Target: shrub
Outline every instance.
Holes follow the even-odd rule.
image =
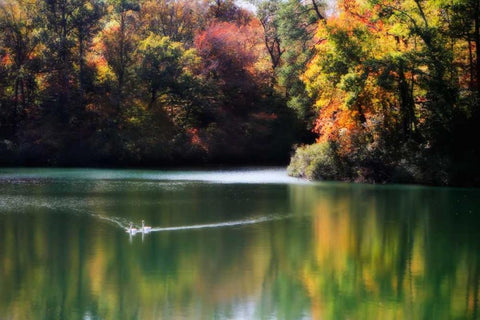
[[[287,169],[288,174],[292,176],[306,178],[310,180],[332,180],[341,178],[342,172],[342,166],[336,154],[334,146],[330,143],[318,143],[311,145],[307,145],[298,147],[295,152]]]

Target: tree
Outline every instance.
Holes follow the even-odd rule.
[[[315,30],[319,17],[310,5],[297,0],[290,0],[282,3],[277,13],[278,32],[282,45],[285,50],[282,54],[282,62],[277,70],[278,80],[279,84],[284,88],[285,95],[287,99],[289,107],[296,111],[298,117],[306,123],[311,123],[311,119],[313,115],[311,107],[312,103],[307,94],[303,83],[300,78],[312,56],[315,42],[314,38]]]
[[[264,46],[259,40],[259,27],[252,24],[245,26],[239,26],[233,23],[221,22],[213,24],[203,32],[197,35],[195,41],[195,45],[199,54],[204,60],[204,76],[213,80],[222,88],[222,92],[226,97],[229,102],[231,111],[233,111],[245,114],[255,98],[259,94],[258,89],[260,83],[264,82],[265,75],[257,71],[256,64],[260,58],[262,51],[258,49]]]
[[[134,57],[133,57],[136,47],[136,36],[135,31],[138,20],[138,15],[139,7],[138,3],[125,0],[121,0],[112,3],[113,7],[110,11],[106,25],[97,36],[96,46],[98,55],[97,56],[98,62],[107,64],[103,71],[105,75],[99,77],[113,81],[114,90],[113,101],[115,112],[121,113],[127,94],[125,88],[132,79],[133,73]]]
[[[209,20],[213,21],[222,22],[228,22],[235,23],[239,25],[246,25],[252,20],[253,16],[250,12],[237,6],[234,1],[230,0],[213,0],[209,1],[209,5],[207,15]]]
[[[440,5],[442,9],[449,13],[447,22],[449,25],[449,35],[455,39],[458,39],[466,42],[468,55],[469,85],[470,89],[475,90],[480,94],[480,80],[479,82],[480,72],[480,2],[473,0],[458,0],[456,1],[440,1]]]
[[[276,77],[275,73],[278,66],[280,65],[282,56],[285,50],[282,46],[280,36],[278,30],[278,18],[277,16],[280,5],[279,1],[275,0],[265,1],[260,3],[257,9],[257,16],[263,28],[264,42],[270,58],[272,73],[271,81],[270,85],[273,89],[276,83]]]
[[[2,128],[8,128],[4,134],[10,135],[14,134],[16,129],[14,124],[18,124],[24,117],[24,113],[26,108],[33,103],[36,88],[35,79],[35,73],[38,72],[37,66],[38,54],[37,50],[39,46],[38,38],[35,35],[35,31],[38,26],[38,21],[36,15],[36,2],[17,0],[19,1],[5,2],[0,3],[0,28],[2,32],[0,36],[0,55],[2,74],[2,86],[5,90],[0,93],[0,98],[6,99],[5,103],[9,111],[3,111],[2,124]]]
[[[58,116],[63,124],[69,123],[69,113],[67,108],[72,106],[68,103],[75,95],[74,49],[75,43],[74,39],[73,16],[74,12],[80,7],[81,3],[76,0],[52,0],[50,1],[41,2],[40,13],[42,21],[41,32],[42,41],[45,45],[45,49],[43,53],[43,66],[47,72],[48,76],[42,85],[45,87],[45,93],[48,97],[48,111]]]
[[[85,98],[85,89],[87,85],[87,78],[85,62],[86,56],[86,52],[90,47],[93,36],[100,28],[99,23],[100,19],[103,15],[104,8],[102,3],[92,0],[88,0],[79,2],[79,5],[72,14],[72,24],[77,43],[78,57],[78,71],[77,80],[83,107],[83,101]]]
[[[161,90],[166,93],[173,90],[183,70],[180,61],[185,53],[185,51],[181,43],[173,42],[167,37],[160,37],[152,34],[148,37],[139,43],[139,51],[141,62],[140,67],[138,72],[141,79],[148,83],[148,91],[150,95],[150,105],[154,104],[158,96],[158,91]]]

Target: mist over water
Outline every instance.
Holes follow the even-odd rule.
[[[283,169],[211,171],[100,170],[82,169],[0,169],[0,318],[14,319],[347,319],[479,319],[480,259],[480,191],[476,189],[429,188],[417,186],[380,186],[342,183],[310,183],[287,177]],[[149,233],[130,236],[126,231],[130,224],[140,229],[142,219],[151,229]]]
[[[250,169],[245,168],[241,169],[221,171],[217,170],[197,171],[193,170],[183,171],[134,170],[110,169],[111,170],[99,169],[59,169],[43,168],[39,169],[31,168],[9,169],[0,169],[0,181],[17,181],[38,179],[75,180],[123,180],[135,180],[160,182],[169,181],[186,182],[190,181],[233,184],[231,183],[254,184],[307,184],[308,182],[301,179],[290,177],[286,174],[286,170],[282,168]]]

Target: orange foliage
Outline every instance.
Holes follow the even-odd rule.
[[[196,128],[191,128],[186,130],[189,137],[190,137],[190,141],[193,146],[195,146],[199,147],[203,150],[207,152],[208,152],[208,146],[206,142],[201,138],[199,134],[199,130]]]
[[[326,106],[321,109],[316,120],[313,131],[319,134],[317,141],[319,143],[334,141],[338,143],[340,147],[340,151],[347,153],[352,151],[354,147],[354,137],[359,134],[362,128],[357,120],[358,116],[358,112],[343,108],[342,108],[340,100],[334,100]]]
[[[374,6],[372,11],[363,6],[359,4],[358,0],[344,0],[342,4],[343,14],[347,14],[346,15],[349,21],[349,23],[344,22],[343,26],[349,26],[354,21],[375,31],[381,32],[383,30],[384,24],[381,19],[373,19],[375,12],[382,7],[378,4]]]
[[[1,60],[1,65],[4,66],[9,66],[13,64],[13,61],[8,53],[4,55]]]
[[[381,59],[389,60],[391,54],[403,49],[402,44],[384,30],[386,27],[380,19],[376,19],[376,7],[372,8],[361,4],[358,0],[344,0],[341,5],[343,10],[336,16],[329,17],[326,24],[319,24],[316,37],[324,40],[316,44],[316,53],[308,65],[302,78],[311,96],[316,99],[317,115],[314,125],[313,131],[319,135],[317,142],[321,143],[333,141],[339,144],[339,153],[349,153],[359,146],[359,141],[375,142],[379,135],[379,130],[386,130],[385,125],[395,123],[395,108],[399,103],[398,97],[394,91],[384,88],[378,84],[378,78],[386,74],[398,83],[399,75],[397,69],[387,70]],[[413,76],[407,69],[403,75],[409,79]]]

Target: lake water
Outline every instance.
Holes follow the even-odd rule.
[[[287,177],[283,169],[224,171],[180,171],[61,169],[0,169],[0,319],[480,319],[480,189],[435,188],[415,186],[382,186],[340,183],[310,183]],[[124,230],[131,222],[138,228],[143,220],[153,228],[151,233],[131,236]]]

